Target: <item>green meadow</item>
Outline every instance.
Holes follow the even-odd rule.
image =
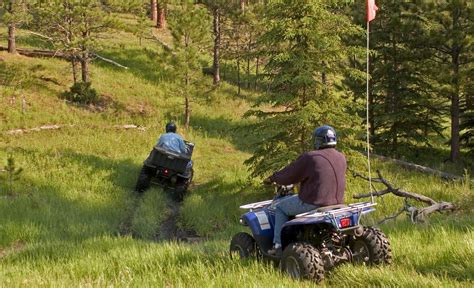
[[[97,60],[91,65],[92,84],[107,104],[100,107],[80,106],[65,102],[60,96],[72,83],[69,63],[59,59],[29,58],[0,52],[0,67],[18,75],[28,75],[27,83],[16,89],[0,85],[0,166],[5,167],[9,154],[23,171],[10,188],[3,172],[0,184],[0,287],[69,287],[73,286],[162,287],[313,287],[313,283],[291,279],[269,264],[253,261],[240,262],[229,258],[228,248],[232,234],[247,229],[239,225],[239,205],[271,198],[273,192],[260,185],[261,179],[252,179],[243,161],[250,157],[258,133],[250,133],[248,126],[252,119],[244,119],[243,115],[253,104],[254,94],[244,90],[241,96],[237,96],[237,87],[225,82],[217,89],[207,91],[192,100],[191,127],[186,131],[179,126],[178,131],[197,146],[194,153],[195,177],[191,190],[182,204],[177,222],[180,228],[194,230],[203,240],[196,243],[183,243],[160,241],[160,224],[170,214],[169,197],[156,186],[147,191],[143,197],[137,198],[133,190],[140,168],[167,121],[182,119],[184,100],[175,93],[177,87],[167,72],[168,67],[159,43],[145,38],[141,45],[134,35],[121,32],[102,39],[104,46],[101,54],[130,68],[126,70]],[[380,267],[343,265],[330,272],[321,287],[474,287],[474,192],[468,181],[445,181],[435,177],[403,169],[393,164],[373,161],[373,170],[378,169],[395,186],[440,200],[453,202],[459,208],[451,214],[433,215],[426,224],[411,224],[405,215],[380,226],[390,239],[393,252],[393,265]],[[395,213],[404,202],[388,195],[378,200],[377,212],[366,220],[368,226],[385,215]],[[354,202],[352,195],[367,192],[367,181],[353,178],[348,174],[346,201]],[[47,45],[30,34],[20,31],[18,47],[43,47]],[[349,159],[351,169],[365,173],[364,158],[352,155]],[[14,129],[28,129],[53,124],[62,126],[58,129],[8,133]],[[426,156],[427,164],[442,162],[443,158]],[[437,168],[459,173],[458,168],[433,164]],[[127,124],[134,124],[144,129],[124,129]],[[22,96],[26,101],[26,111],[22,112]]]

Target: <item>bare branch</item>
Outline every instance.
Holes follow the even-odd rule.
[[[404,212],[406,211],[405,206],[404,207],[400,209],[397,213],[390,216],[388,216],[378,222],[377,225],[380,225],[389,220],[392,220],[396,218]]]
[[[53,38],[50,37],[36,32],[30,31],[26,31],[27,33],[35,35],[45,39],[47,39],[51,41],[53,41]]]
[[[438,202],[424,195],[401,190],[398,188],[394,188],[392,184],[384,178],[379,170],[377,170],[378,178],[371,179],[372,181],[384,184],[387,188],[383,190],[377,191],[377,189],[374,193],[370,193],[355,195],[352,197],[356,199],[366,198],[374,196],[377,197],[391,193],[397,196],[405,199],[405,205],[396,214],[384,218],[377,224],[381,224],[388,220],[394,219],[405,211],[410,214],[411,221],[415,223],[424,222],[424,218],[428,215],[435,212],[452,211],[456,208],[452,203],[442,201]],[[408,205],[407,199],[411,199],[431,205],[430,206],[421,208]],[[368,180],[369,178],[353,171],[353,176]]]
[[[129,67],[123,65],[116,62],[112,60],[99,55],[95,53],[92,53],[92,55],[104,61],[112,64],[121,68],[125,69],[129,69]]]

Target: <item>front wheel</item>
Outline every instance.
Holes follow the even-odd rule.
[[[232,259],[235,256],[237,256],[241,259],[246,259],[255,257],[257,255],[256,250],[256,243],[253,237],[249,234],[244,232],[240,232],[233,236],[230,246],[230,255]]]
[[[353,255],[352,257],[354,263],[359,263],[376,265],[383,264],[390,264],[392,259],[391,249],[390,244],[388,238],[382,231],[377,228],[371,227],[364,227],[364,232],[363,230],[362,236],[354,238],[350,246]]]
[[[324,278],[324,273],[325,273],[323,260],[318,250],[310,244],[298,242],[297,243],[293,243],[286,247],[283,253],[281,261],[281,269],[292,277],[299,279],[301,278],[311,280],[317,282],[321,282]]]

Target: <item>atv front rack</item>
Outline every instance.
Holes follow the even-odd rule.
[[[272,200],[264,200],[266,201],[262,201],[248,204],[240,206],[238,207],[241,209],[246,209],[252,211],[256,209],[264,208],[265,207],[269,205],[274,201]]]

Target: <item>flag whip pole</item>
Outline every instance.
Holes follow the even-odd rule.
[[[371,174],[370,153],[370,142],[369,121],[369,31],[370,21],[367,20],[367,37],[366,58],[366,92],[366,121],[367,153],[368,173],[369,185],[369,189],[371,197],[371,203],[374,203],[374,199],[371,182]]]

